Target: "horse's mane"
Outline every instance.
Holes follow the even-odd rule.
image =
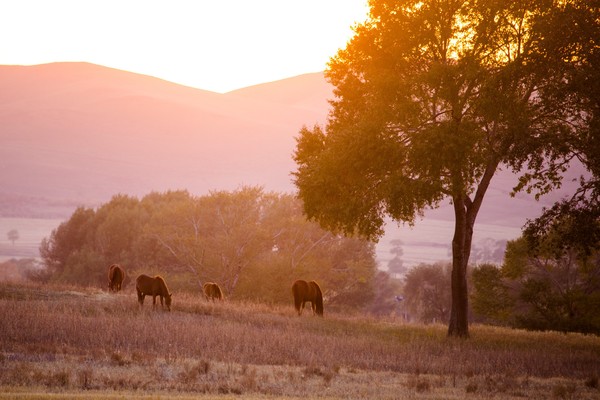
[[[157,275],[153,278],[157,281],[158,281],[162,291],[164,291],[165,294],[170,295],[170,293],[167,286],[165,280],[159,275]]]

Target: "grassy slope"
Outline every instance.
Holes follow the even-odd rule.
[[[370,398],[387,399],[410,398],[462,398],[468,393],[471,398],[599,398],[598,377],[600,373],[600,337],[571,334],[536,333],[480,326],[472,326],[472,338],[468,340],[446,339],[444,326],[405,325],[398,321],[329,314],[323,319],[306,315],[295,317],[292,308],[229,302],[214,304],[205,302],[200,296],[174,295],[174,312],[153,312],[149,303],[140,312],[132,290],[113,295],[93,289],[3,285],[0,291],[0,398],[52,398],[52,392],[60,397],[81,398],[142,398],[200,396],[204,398],[224,398],[242,395],[246,398]]]

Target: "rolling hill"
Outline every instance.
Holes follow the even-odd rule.
[[[22,204],[33,198],[46,199],[49,204],[96,204],[107,200],[116,193],[143,195],[151,191],[186,189],[195,194],[217,189],[234,189],[242,185],[264,185],[266,190],[292,191],[289,173],[294,167],[290,156],[294,146],[294,137],[303,124],[323,122],[327,113],[327,99],[330,91],[321,74],[311,74],[250,89],[221,94],[181,86],[155,78],[85,63],[57,63],[30,67],[0,66],[0,156],[3,172],[0,176],[0,198],[9,199],[19,197]],[[20,214],[39,214],[40,210],[25,208]]]
[[[194,194],[204,194],[211,190],[232,190],[244,185],[261,185],[268,191],[294,192],[290,172],[296,169],[291,156],[295,146],[295,137],[302,126],[326,122],[332,90],[322,73],[309,74],[220,94],[179,85],[156,78],[86,63],[55,63],[33,66],[0,66],[0,217],[51,218],[67,218],[77,205],[93,206],[105,202],[118,193],[142,196],[152,191],[185,189]],[[572,189],[568,181],[563,191],[552,194],[539,203],[524,194],[511,199],[508,194],[517,179],[505,170],[494,179],[482,208],[476,231],[476,240],[502,240],[515,238],[525,220],[537,216],[541,209]],[[446,203],[440,209],[429,212],[414,229],[390,227],[377,250],[384,263],[389,256],[389,242],[395,238],[402,240],[407,264],[445,259],[452,232],[452,211]]]

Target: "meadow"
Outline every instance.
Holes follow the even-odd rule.
[[[306,313],[298,318],[292,305],[284,306],[226,301],[210,303],[198,294],[173,294],[173,312],[153,310],[150,298],[140,310],[133,288],[129,286],[116,295],[96,288],[85,288],[1,283],[0,291],[0,399],[46,399],[61,398],[84,399],[126,398],[130,399],[195,398],[303,399],[310,398],[343,399],[523,399],[600,399],[600,337],[552,332],[529,332],[497,327],[471,326],[471,339],[448,339],[445,326],[407,324],[397,319],[328,313],[326,304],[324,319]]]

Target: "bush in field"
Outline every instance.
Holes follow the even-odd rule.
[[[553,218],[544,221],[530,222],[521,238],[508,242],[503,267],[499,268],[492,266],[480,266],[473,271],[474,293],[472,299],[474,311],[487,322],[501,323],[529,329],[571,331],[590,333],[600,333],[600,316],[597,311],[600,307],[600,256],[598,239],[599,225],[597,218],[582,218],[577,212],[556,214]],[[584,239],[581,235],[582,231],[589,233]],[[549,213],[545,213],[545,219],[553,216]]]
[[[497,266],[492,264],[482,264],[472,269],[471,275],[473,284],[473,292],[471,298],[472,307],[476,320],[484,322],[503,325],[507,323],[510,319],[514,302],[509,292],[509,288],[505,285],[501,269]]]
[[[406,308],[412,317],[422,322],[430,322],[434,321],[446,323],[449,320],[451,300],[450,284],[451,265],[438,263],[432,265],[426,264],[422,264],[412,268],[405,276],[404,287],[404,293]]]
[[[17,282],[29,279],[40,272],[40,266],[38,260],[31,258],[25,258],[19,259],[13,258],[0,263],[0,282],[4,281]]]
[[[293,196],[265,192],[255,187],[246,187],[233,192],[221,191],[198,197],[183,191],[150,194],[141,199],[119,195],[97,209],[78,208],[70,219],[53,231],[50,237],[43,240],[40,251],[52,281],[97,286],[105,286],[107,266],[113,263],[125,265],[129,281],[138,273],[165,274],[171,290],[197,291],[204,281],[217,281],[229,297],[277,302],[289,302],[291,282],[297,278],[318,280],[333,303],[362,308],[374,298],[376,265],[373,244],[358,238],[348,238],[327,232],[303,216],[301,202]]]
[[[596,251],[585,255],[572,248],[566,248],[556,253],[556,247],[531,247],[525,237],[508,243],[505,263],[502,270],[505,284],[515,304],[513,310],[514,322],[516,326],[532,329],[571,331],[600,333],[600,317],[597,311],[600,307],[600,254]]]
[[[401,307],[396,296],[400,294],[402,290],[402,282],[398,279],[394,279],[387,273],[383,271],[378,271],[374,280],[374,284],[377,288],[374,292],[374,298],[368,311],[375,315],[386,315],[399,314],[401,311]]]

